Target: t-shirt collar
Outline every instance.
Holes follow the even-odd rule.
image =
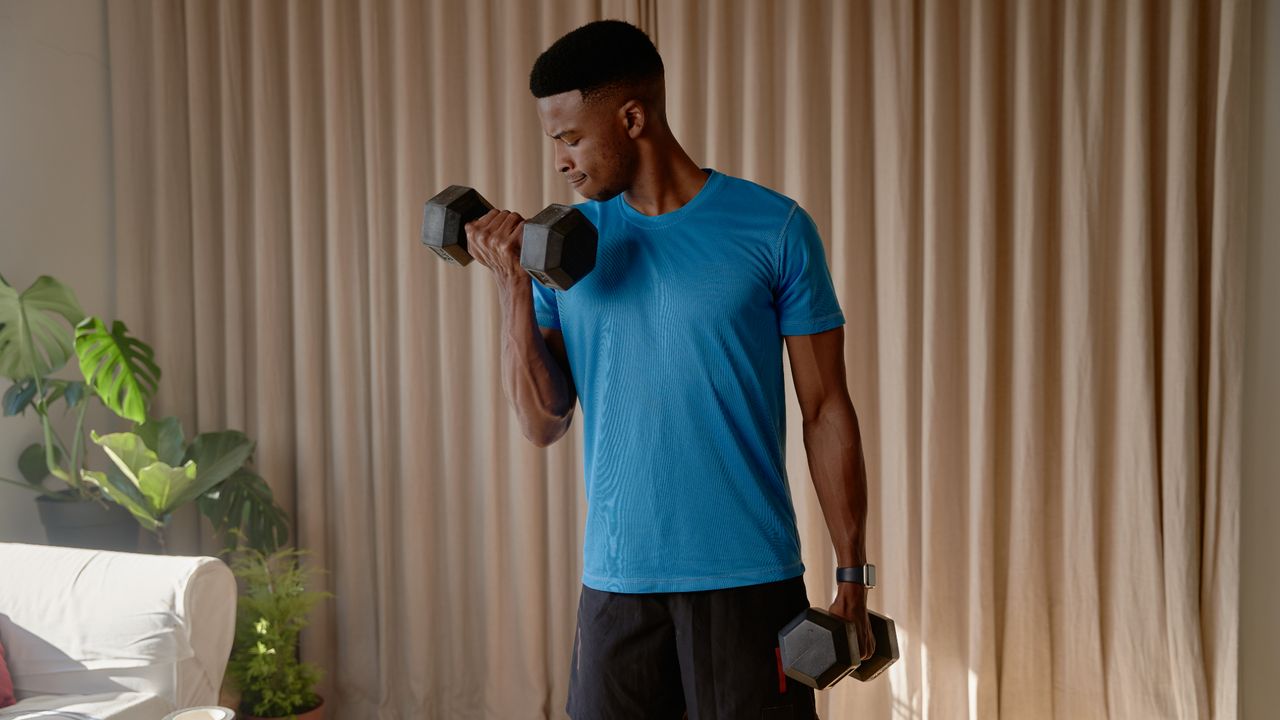
[[[626,220],[637,226],[649,228],[665,227],[677,223],[696,211],[699,206],[705,203],[719,186],[724,176],[710,167],[701,169],[709,175],[697,194],[681,207],[669,212],[653,216],[642,214],[626,202],[624,194],[620,193],[616,198],[621,213]]]

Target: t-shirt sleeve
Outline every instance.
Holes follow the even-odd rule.
[[[815,223],[805,210],[796,204],[781,234],[776,252],[777,280],[774,290],[774,301],[777,312],[780,335],[804,335],[820,333],[844,324],[845,320],[835,292],[822,242]]]
[[[542,285],[530,276],[530,281],[532,285],[535,316],[538,326],[560,330],[561,326],[558,311],[558,299],[555,291]]]

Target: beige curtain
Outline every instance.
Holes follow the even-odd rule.
[[[532,59],[559,35],[593,18],[625,17],[651,32],[667,64],[670,115],[677,135],[700,163],[771,186],[799,200],[819,223],[846,318],[848,380],[862,423],[872,497],[869,552],[883,572],[871,603],[898,620],[903,660],[868,686],[848,681],[819,696],[823,718],[1224,718],[1235,717],[1244,212],[1250,6],[1246,0],[1163,2],[840,2],[582,0],[558,2],[108,2],[120,315],[156,347],[165,373],[157,409],[181,415],[189,428],[242,427],[258,441],[257,465],[296,518],[297,539],[325,569],[336,599],[314,618],[303,653],[328,669],[325,691],[336,718],[562,718],[578,593],[583,515],[581,428],[545,451],[524,442],[500,388],[497,290],[483,267],[447,267],[418,243],[422,202],[448,183],[461,182],[522,213],[572,198],[557,178],[526,87]],[[825,606],[833,593],[833,553],[809,477],[794,395],[790,395],[788,458],[812,603]],[[188,547],[209,549],[193,530]]]

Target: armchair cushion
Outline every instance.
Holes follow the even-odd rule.
[[[5,543],[0,543],[0,609],[0,641],[4,641],[19,709],[34,696],[92,696],[115,693],[157,696],[165,706],[182,707],[216,702],[233,636],[236,592],[234,577],[225,564],[216,558],[163,556]]]
[[[91,695],[53,695],[33,696],[12,707],[0,711],[0,720],[158,720],[176,709],[168,700],[149,693],[117,692]]]

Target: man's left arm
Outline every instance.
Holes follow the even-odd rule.
[[[867,511],[867,484],[857,416],[847,389],[843,352],[844,340],[843,326],[813,335],[785,336],[794,383],[803,419],[803,439],[815,489],[834,545],[839,567],[865,564],[865,530]],[[841,582],[837,584],[837,595],[829,611],[854,622],[856,629],[862,658],[869,657],[874,647],[866,612],[866,588],[860,584]]]

